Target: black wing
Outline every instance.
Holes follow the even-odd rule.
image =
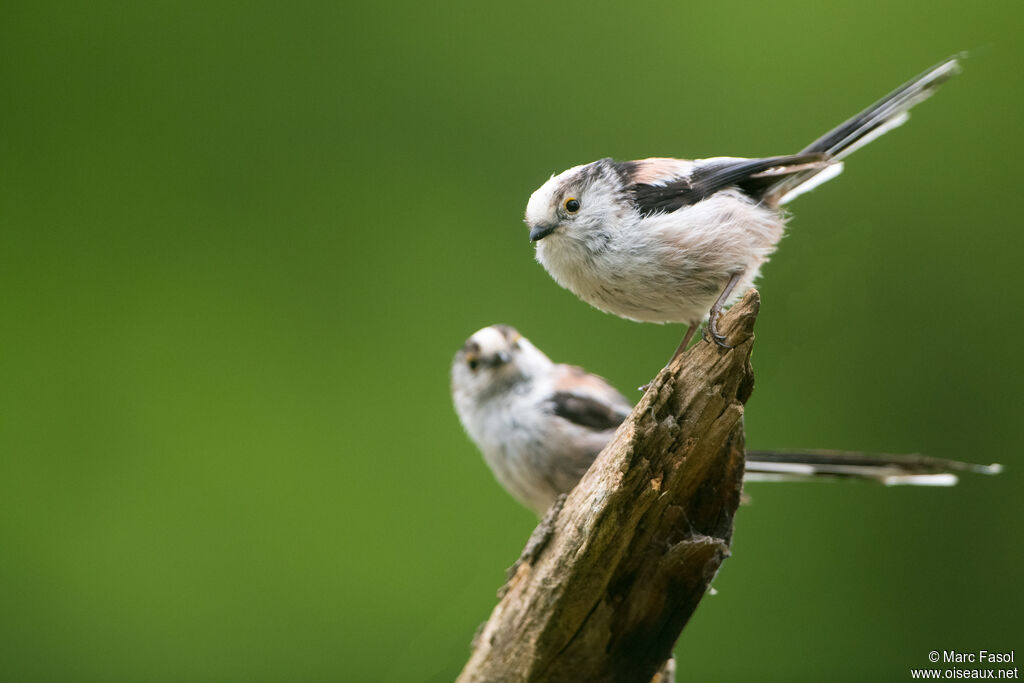
[[[597,431],[603,431],[615,429],[623,422],[630,412],[589,397],[565,391],[561,391],[553,394],[549,402],[553,413],[558,416],[572,423]]]
[[[827,155],[817,152],[793,155],[751,159],[710,159],[703,162],[697,162],[689,176],[661,184],[636,183],[630,188],[633,199],[641,214],[645,216],[657,213],[669,213],[694,204],[726,188],[737,187],[752,198],[759,201],[772,193],[772,189],[784,178],[816,168],[823,168],[829,164]],[[629,165],[639,162],[628,162],[624,172],[630,173]]]

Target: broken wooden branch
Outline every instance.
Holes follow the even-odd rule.
[[[670,656],[674,645],[729,551],[735,512],[739,504],[744,466],[743,406],[753,389],[753,375],[749,361],[760,297],[753,289],[719,321],[732,349],[705,342],[698,343],[662,371],[576,488],[548,512],[500,593],[500,601],[474,641],[473,652],[458,680],[464,683],[483,681],[649,681]]]

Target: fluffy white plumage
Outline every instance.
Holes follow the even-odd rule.
[[[724,190],[684,210],[643,217],[634,210],[601,228],[576,225],[537,243],[536,258],[559,284],[599,309],[634,321],[659,323],[674,322],[695,324],[707,316],[709,309],[734,273],[742,273],[729,304],[752,284],[783,234],[785,222],[783,214],[760,205],[737,190]],[[584,190],[580,194],[592,198],[595,192]]]
[[[511,495],[528,508],[541,515],[557,496],[573,487],[631,409],[630,403],[604,380],[573,367],[555,363],[511,327],[501,325],[483,328],[473,335],[456,355],[451,368],[451,388],[456,411],[468,435],[478,447],[497,480]],[[606,407],[609,417],[603,430],[598,423],[581,424],[557,416],[558,401],[570,401],[574,399]]]

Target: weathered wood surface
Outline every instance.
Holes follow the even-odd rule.
[[[735,511],[739,505],[744,464],[743,406],[754,387],[749,359],[760,298],[753,289],[719,321],[733,349],[726,350],[702,340],[663,370],[577,487],[550,511],[535,533],[500,594],[500,601],[474,641],[473,652],[458,680],[464,683],[482,681],[582,681],[649,682],[669,656],[677,639],[729,551]],[[685,679],[686,662],[677,663]]]

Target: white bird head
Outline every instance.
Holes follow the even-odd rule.
[[[477,330],[454,356],[451,373],[453,393],[458,396],[479,400],[508,389],[509,385],[529,380],[550,371],[552,364],[549,358],[513,327],[506,325],[493,325]]]
[[[603,159],[589,164],[574,167],[552,177],[531,195],[526,210],[525,221],[530,229],[530,240],[536,242],[543,240],[556,241],[567,240],[587,243],[593,246],[609,239],[609,231],[631,207],[624,201],[625,185],[622,168],[611,159]]]

